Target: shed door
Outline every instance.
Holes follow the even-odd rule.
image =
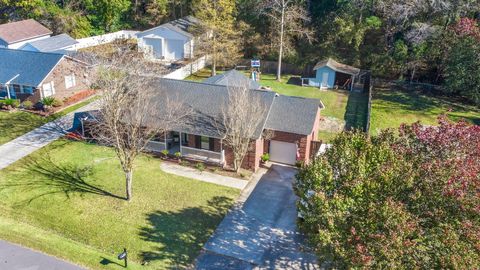
[[[270,140],[270,160],[272,161],[281,163],[294,165],[296,161],[297,147],[295,143],[281,142],[283,141],[276,141],[272,140],[271,142]]]
[[[170,60],[179,60],[184,58],[184,41],[182,40],[166,39],[166,58]]]
[[[322,77],[322,82],[321,86],[324,87],[328,87],[329,73],[327,72],[323,72]]]

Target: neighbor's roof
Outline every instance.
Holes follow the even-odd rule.
[[[138,35],[145,33],[158,28],[167,28],[171,30],[175,31],[188,37],[193,37],[193,27],[197,25],[199,25],[200,21],[196,18],[192,16],[187,16],[182,18],[181,18],[161,25],[144,31],[137,34]]]
[[[27,40],[52,34],[52,31],[42,25],[36,21],[32,19],[27,20],[19,21],[0,25],[0,38],[9,44]]]
[[[29,86],[38,87],[51,71],[64,56],[62,54],[37,52],[11,49],[0,48],[0,84],[5,84],[17,75],[20,75],[10,82],[12,84],[19,84]]]
[[[221,85],[230,86],[240,86],[248,83],[250,89],[260,89],[261,85],[257,82],[252,80],[247,77],[241,72],[233,69],[226,72],[225,73],[210,77],[204,80],[203,82],[206,83]]]
[[[327,59],[319,62],[315,65],[314,70],[316,70],[326,66],[338,72],[345,73],[351,75],[357,75],[360,73],[360,69],[344,64],[340,63],[330,58]]]
[[[222,106],[228,102],[228,90],[226,86],[220,85],[209,84],[197,82],[169,79],[160,79],[157,81],[159,91],[165,90],[169,98],[167,98],[162,94],[154,96],[160,104],[165,100],[170,99],[178,99],[184,104],[192,109],[194,113],[183,126],[177,128],[177,131],[185,132],[190,134],[221,138],[222,136],[219,130],[221,124],[218,120],[222,113]],[[252,90],[252,98],[262,100],[267,109],[264,114],[261,122],[257,128],[253,138],[259,138],[262,134],[265,125],[269,110],[274,100],[276,93],[271,91],[257,90]]]
[[[54,36],[47,38],[27,43],[29,44],[33,47],[42,52],[50,52],[60,50],[73,45],[77,44],[79,42],[66,34],[59,34],[61,35]]]

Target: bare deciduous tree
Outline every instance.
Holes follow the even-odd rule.
[[[241,85],[228,86],[228,99],[222,108],[222,112],[220,117],[221,123],[218,130],[223,134],[224,138],[223,142],[225,146],[231,149],[233,153],[233,167],[238,173],[256,133],[264,119],[265,114],[267,109],[265,104],[259,96],[254,95],[254,90],[250,90],[247,82]]]
[[[278,56],[277,79],[279,82],[281,79],[281,74],[282,60],[285,49],[290,42],[292,37],[301,37],[306,38],[310,43],[313,39],[313,32],[306,25],[310,20],[309,15],[303,4],[296,0],[263,0],[260,6],[261,14],[267,15],[270,18],[272,29],[275,34],[276,39],[274,42],[278,47]]]
[[[97,121],[92,124],[92,136],[100,142],[113,147],[123,170],[126,182],[126,199],[130,200],[132,196],[132,186],[134,165],[137,157],[142,152],[153,137],[173,129],[179,125],[187,118],[191,111],[177,98],[168,94],[168,89],[163,89],[158,78],[139,76],[143,60],[129,57],[127,53],[118,52],[106,65],[99,66],[97,84],[102,91]]]

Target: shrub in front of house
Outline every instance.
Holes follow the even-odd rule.
[[[333,140],[332,147],[309,164],[300,168],[294,188],[300,199],[297,205],[300,219],[299,226],[309,237],[321,261],[329,263],[333,269],[480,269],[480,127],[461,122],[452,123],[442,117],[438,127],[427,127],[416,124],[401,127],[398,133],[384,130],[380,135],[369,138],[364,133],[341,133]]]
[[[8,98],[1,101],[0,106],[4,109],[11,109],[19,107],[20,103],[20,100],[16,99],[8,99]]]
[[[167,157],[169,153],[170,152],[166,149],[165,149],[161,151],[162,155],[165,157]]]
[[[27,110],[31,110],[34,106],[34,104],[29,100],[25,100],[25,101],[21,103],[21,107]]]
[[[202,162],[198,162],[195,166],[195,168],[201,172],[203,172],[205,170],[205,166]]]
[[[63,106],[64,103],[62,103],[64,102],[58,99],[54,98],[54,100],[52,104],[53,107],[59,107]]]
[[[269,153],[264,153],[261,157],[261,161],[264,163],[268,162],[270,159]]]
[[[54,102],[55,102],[55,98],[53,97],[45,97],[41,99],[41,103],[45,106],[49,107],[53,106]]]

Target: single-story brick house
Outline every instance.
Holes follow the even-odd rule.
[[[89,89],[88,71],[88,66],[84,63],[73,58],[57,53],[49,53],[0,48],[0,98],[11,98],[23,100],[29,100],[37,104],[42,98],[52,96],[60,100],[65,99],[81,91]]]
[[[147,146],[148,151],[159,153],[166,149],[172,154],[179,152],[186,158],[220,165],[226,167],[231,167],[233,163],[233,152],[223,144],[224,137],[218,126],[222,112],[222,105],[228,103],[228,88],[224,85],[160,78],[154,81],[162,93],[153,97],[160,114],[163,107],[162,103],[171,98],[180,100],[194,112],[183,124],[164,134],[158,134]],[[254,171],[260,167],[261,154],[270,153],[271,161],[293,165],[298,161],[309,162],[312,155],[312,142],[316,141],[319,130],[320,112],[323,107],[322,103],[317,99],[279,95],[272,91],[257,89],[251,89],[251,98],[260,99],[266,108],[260,124],[251,138],[251,146],[244,160],[242,167]],[[265,131],[273,131],[273,135],[265,138]],[[94,118],[95,112],[90,115]]]
[[[189,58],[193,58],[194,54],[194,35],[193,31],[195,26],[200,22],[192,16],[187,16],[182,18],[172,21],[136,34],[139,50],[145,53],[146,57],[156,59],[160,59],[170,61],[174,61]]]
[[[53,32],[47,28],[36,21],[32,19],[27,20],[17,21],[0,25],[0,48],[8,48],[17,49],[21,47],[28,42],[32,42],[48,38]]]

